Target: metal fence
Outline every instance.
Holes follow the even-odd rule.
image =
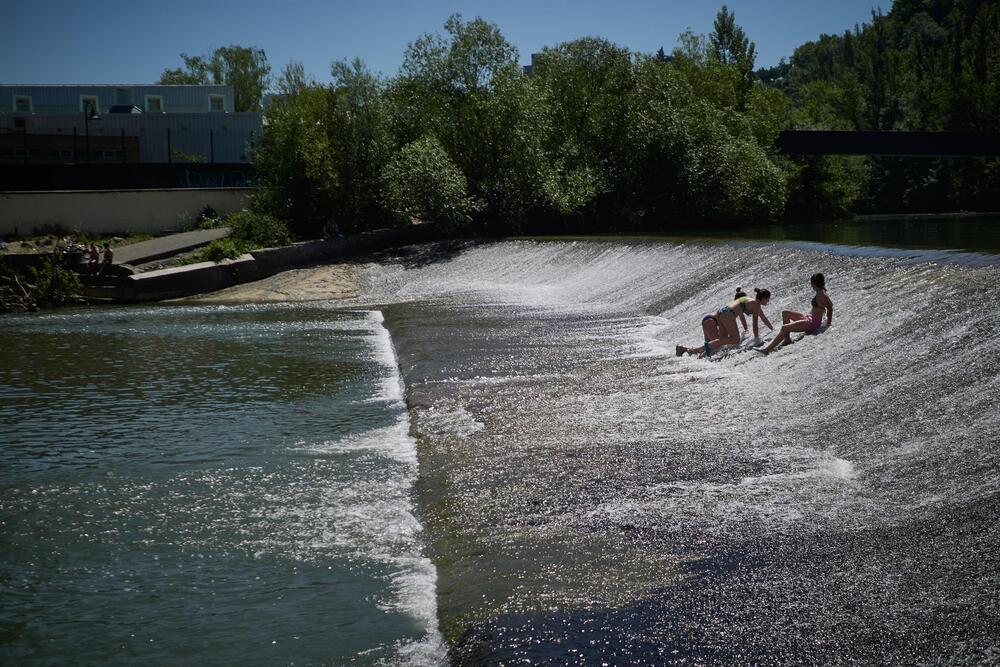
[[[253,146],[262,129],[261,116],[256,113],[206,114],[73,114],[44,116],[22,115],[0,115],[0,164],[74,165],[89,164],[227,164],[251,162]]]
[[[118,190],[212,188],[251,188],[258,186],[258,177],[253,165],[248,163],[220,163],[126,164],[113,163],[47,164],[0,163],[0,191]]]

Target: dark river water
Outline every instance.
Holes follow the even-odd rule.
[[[436,662],[442,653],[434,605],[434,566],[421,554],[420,527],[409,496],[418,467],[391,343],[378,311],[345,312],[320,306],[176,307],[70,310],[0,319],[0,636],[0,664],[404,664]]]
[[[0,319],[0,663],[433,664],[896,663],[992,664],[1000,661],[1000,348],[995,317],[1000,261],[986,251],[875,247],[808,239],[676,239],[520,240],[408,248],[359,267],[362,297],[350,302],[266,306],[201,306],[71,310]],[[712,360],[674,357],[674,345],[701,342],[700,315],[729,301],[737,287],[771,289],[767,316],[779,323],[782,308],[808,309],[810,274],[824,271],[835,311],[833,327],[764,358],[744,346]]]

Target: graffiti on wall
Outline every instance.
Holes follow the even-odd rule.
[[[258,187],[258,180],[254,170],[213,170],[185,169],[178,172],[178,187],[185,188],[231,188]]]

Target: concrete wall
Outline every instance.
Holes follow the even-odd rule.
[[[157,233],[169,230],[178,231],[183,225],[193,223],[201,211],[207,206],[222,214],[242,209],[252,188],[192,188],[194,189],[19,192],[0,192],[0,235],[29,234],[46,225],[55,225],[68,230],[96,233]]]
[[[346,258],[396,247],[435,240],[439,237],[439,231],[432,223],[399,228],[387,229],[341,238],[303,242],[284,247],[254,250],[236,260],[216,263],[208,262],[130,275],[125,278],[113,294],[92,295],[128,302],[149,301],[175,298],[214,291],[234,285],[254,281],[293,268],[316,263],[342,260]]]

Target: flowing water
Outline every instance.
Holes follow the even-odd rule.
[[[343,312],[324,307],[222,307],[67,310],[0,320],[0,424],[0,661],[4,664],[255,664],[434,663],[443,654],[436,626],[433,566],[422,554],[410,493],[418,467],[393,350],[379,312]]]
[[[368,269],[367,280],[389,305],[384,313],[399,354],[421,465],[416,497],[438,573],[439,618],[454,661],[629,662],[996,662],[1000,657],[1000,435],[996,289],[1000,276],[995,255],[837,248],[812,244],[517,241],[455,248],[439,256],[419,252]],[[766,311],[779,325],[782,308],[806,309],[812,294],[807,279],[815,271],[824,271],[835,306],[834,326],[765,358],[747,350],[714,361],[674,357],[674,343],[699,344],[701,313],[730,300],[736,287],[768,287],[774,295]]]
[[[168,307],[69,311],[0,320],[0,417],[4,430],[0,461],[0,660],[4,663],[431,663],[443,660],[442,634],[453,662],[644,663],[994,663],[1000,660],[1000,385],[995,304],[1000,265],[996,255],[922,250],[877,250],[765,241],[524,241],[411,248],[361,268],[363,298],[351,303],[256,307]],[[774,297],[765,312],[779,324],[782,308],[806,309],[812,272],[824,271],[836,310],[832,327],[765,358],[746,350],[711,360],[674,357],[674,345],[701,342],[700,315],[730,299],[736,287],[769,287]]]

